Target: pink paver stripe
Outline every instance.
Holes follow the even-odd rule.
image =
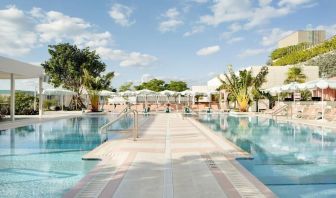
[[[200,123],[192,119],[183,119],[177,114],[157,114],[150,122],[140,128],[140,138],[135,142],[130,139],[116,140],[105,143],[96,149],[86,155],[87,159],[104,159],[100,164],[85,177],[71,190],[64,197],[74,197],[78,196],[89,197],[127,197],[145,198],[158,197],[158,195],[180,198],[202,195],[215,198],[219,196],[236,197],[274,197],[273,193],[238,163],[234,158],[238,156],[250,156],[222,138],[218,136],[205,127]],[[108,163],[112,171],[103,165],[109,160],[115,160],[113,156],[118,156],[122,153],[122,158],[119,157],[118,163]],[[109,174],[101,179],[94,177],[103,169]],[[106,174],[101,171],[100,176]],[[91,188],[89,188],[86,184],[91,184]],[[170,162],[172,166],[168,166]]]
[[[106,198],[114,197],[113,196],[121,182],[128,169],[132,163],[135,158],[137,153],[135,152],[130,152],[127,158],[122,165],[118,168],[116,172],[106,186],[99,196],[99,197],[103,198],[107,197]]]
[[[229,196],[227,197],[240,197],[240,195],[236,189],[231,183],[225,175],[216,165],[213,165],[209,167],[209,169],[216,179],[218,183],[226,194]],[[210,156],[206,153],[202,153],[202,156],[204,160],[212,160]]]

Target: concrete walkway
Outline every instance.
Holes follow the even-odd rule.
[[[109,197],[120,198],[124,197],[149,198],[163,197],[168,198],[207,197],[275,197],[273,193],[240,165],[234,158],[239,157],[249,157],[249,155],[241,151],[237,147],[226,140],[216,135],[200,123],[190,118],[183,119],[179,114],[157,114],[152,120],[147,122],[140,130],[141,134],[139,140],[135,142],[130,139],[108,141],[84,156],[83,159],[101,159],[101,163],[68,192],[63,197]]]

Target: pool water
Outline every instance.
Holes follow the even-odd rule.
[[[97,161],[85,161],[81,159],[84,154],[98,146],[103,139],[98,132],[99,127],[108,122],[108,118],[103,116],[97,117],[91,117],[79,117],[68,119],[63,119],[21,127],[4,131],[0,131],[0,197],[53,197],[60,197],[80,180],[89,171],[96,165]],[[114,129],[126,129],[130,127],[132,123],[132,119],[126,118],[121,120],[112,127]],[[109,139],[118,138],[122,136],[115,133],[109,135]]]
[[[216,133],[225,137],[247,152],[251,153],[254,159],[238,159],[241,164],[274,192],[278,197],[336,197],[336,131],[329,129],[296,124],[285,122],[277,122],[271,119],[256,117],[235,117],[224,114],[219,115],[203,115],[199,116],[199,121],[211,128]]]

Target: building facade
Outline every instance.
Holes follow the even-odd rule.
[[[313,45],[315,45],[324,42],[326,39],[326,32],[323,30],[299,30],[301,31],[297,31],[282,39],[278,41],[278,48],[281,48],[299,44],[302,43],[309,43]]]
[[[263,84],[262,88],[265,89],[283,85],[287,77],[288,69],[294,66],[268,66],[268,73],[266,77],[266,83]],[[307,78],[306,81],[310,81],[315,80],[319,78],[319,67],[317,66],[302,66],[302,70],[304,74],[305,74]],[[208,81],[207,84],[209,87],[213,87],[217,88],[221,85],[221,81],[218,78],[218,77],[214,77],[214,78]],[[255,76],[259,73],[262,67],[263,66],[253,66],[251,67],[243,68],[240,70],[252,70],[252,75]],[[222,79],[224,80],[225,78],[223,74],[222,73],[219,77]]]

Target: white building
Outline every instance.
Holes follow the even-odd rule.
[[[287,77],[288,69],[294,66],[268,66],[268,74],[266,78],[266,83],[263,84],[262,88],[265,89],[277,86],[283,85],[284,82]],[[319,78],[319,70],[318,66],[302,66],[303,73],[307,76],[306,82],[307,81],[315,80]],[[214,77],[207,82],[207,86],[212,87],[218,88],[221,84],[221,82],[218,78],[218,77]],[[240,69],[241,70],[252,70],[252,75],[255,76],[257,75],[262,67],[263,66],[251,66],[253,67],[248,67]],[[224,75],[222,73],[219,77],[223,80],[225,79]]]

